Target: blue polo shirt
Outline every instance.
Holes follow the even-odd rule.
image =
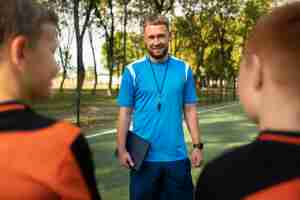
[[[133,108],[132,124],[133,132],[150,142],[150,149],[146,161],[170,161],[181,160],[187,158],[187,151],[184,139],[183,128],[183,109],[185,104],[197,104],[197,97],[192,72],[188,65],[183,61],[171,56],[163,63],[152,63],[147,56],[127,66],[122,77],[121,87],[118,98],[118,103],[120,107],[128,107]],[[162,85],[166,68],[167,68],[163,89],[161,93],[161,109],[158,111],[159,93],[157,85],[162,89]],[[156,75],[157,82],[154,77]]]

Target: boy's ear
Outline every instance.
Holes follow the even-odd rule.
[[[23,66],[25,61],[25,52],[28,47],[28,40],[26,37],[22,36],[18,36],[14,38],[13,38],[11,42],[10,49],[10,55],[11,61],[14,65],[19,66]]]
[[[252,73],[252,82],[255,89],[260,90],[262,88],[263,84],[263,71],[262,62],[260,58],[255,54],[253,54],[252,56],[251,54],[251,59],[252,67],[251,65],[252,70],[251,75]]]

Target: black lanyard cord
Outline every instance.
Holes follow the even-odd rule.
[[[153,78],[157,89],[158,95],[159,93],[159,98],[163,97],[162,96],[162,94],[164,87],[165,83],[168,69],[169,63],[169,58],[168,58],[164,72],[162,83],[163,84],[159,85],[158,80],[158,79],[155,74],[152,64],[151,60],[149,59],[150,66],[153,74]]]
[[[161,109],[161,104],[162,106],[161,101],[162,95],[165,83],[168,70],[169,62],[169,58],[168,58],[164,72],[162,83],[160,88],[160,86],[158,82],[158,79],[155,74],[152,64],[151,60],[149,59],[150,66],[153,74],[153,78],[156,86],[157,91],[159,95],[157,107],[158,111],[162,110]]]

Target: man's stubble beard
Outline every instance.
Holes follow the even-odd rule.
[[[148,52],[152,58],[159,60],[163,58],[168,54],[168,49],[170,48],[166,47],[163,49],[163,50],[162,54],[158,55],[153,54],[151,50],[149,49],[151,48],[146,49],[148,50]]]

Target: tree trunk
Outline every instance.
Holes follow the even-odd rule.
[[[76,104],[77,116],[76,114],[77,125],[80,126],[80,111],[81,97],[81,93],[83,86],[85,75],[85,70],[83,61],[82,50],[82,42],[79,42],[77,48],[77,65],[78,63],[77,70],[77,87],[76,89],[77,93],[76,100]]]
[[[108,96],[112,96],[112,88],[113,74],[113,66],[112,59],[109,59],[109,66],[110,64],[109,71],[109,81],[108,90],[107,92]]]
[[[236,78],[237,77],[233,76],[233,100],[236,100],[236,92],[237,94],[236,90],[237,86],[236,88],[237,85]]]
[[[200,81],[201,74],[201,70],[200,69],[201,65],[198,63],[197,63],[195,76],[194,77],[195,84],[198,86],[196,87],[200,89],[201,87],[201,82],[200,84],[201,79]]]
[[[122,74],[123,74],[125,67],[127,64],[127,57],[126,59],[127,55],[127,28],[128,12],[128,2],[129,4],[130,0],[124,0],[124,22],[123,27],[124,25],[123,41],[123,57]]]
[[[222,76],[221,77],[219,80],[220,82],[219,88],[220,86],[220,102],[222,102],[224,98],[223,99],[224,96],[223,91],[224,93],[223,87],[224,89],[223,85],[224,87],[223,83],[223,79],[224,80]]]
[[[77,59],[78,69],[77,73],[78,71],[77,88],[78,90],[82,90],[85,78],[85,71],[83,59],[83,44],[82,39],[79,40],[82,40],[78,43],[77,50]]]
[[[86,10],[84,22],[82,26],[82,30],[80,30],[80,21],[79,6],[81,1],[79,0],[73,0],[73,12],[74,26],[76,38],[77,52],[77,89],[76,106],[76,110],[77,116],[76,117],[77,125],[80,126],[80,104],[81,92],[83,85],[85,77],[85,71],[83,59],[83,40],[86,29],[88,25],[92,9],[93,9],[93,3],[92,1],[86,2],[89,4],[86,8]]]
[[[64,67],[63,70],[62,79],[59,87],[59,91],[62,92],[64,89],[64,85],[66,78],[67,72]]]
[[[92,31],[93,30],[89,29],[89,39],[92,52],[94,65],[94,86],[93,84],[92,94],[95,95],[96,93],[97,86],[98,82],[97,65],[96,59],[94,46],[93,42],[93,38]]]
[[[109,54],[108,54],[110,58],[109,75],[109,81],[108,92],[108,96],[112,96],[112,90],[113,72],[113,68],[115,63],[114,62],[114,19],[113,8],[113,4],[112,0],[109,0],[110,13],[111,19],[111,24],[109,40]]]
[[[120,78],[122,69],[121,65],[122,65],[120,61],[118,61],[120,60],[116,61],[117,69],[117,80],[121,79]],[[122,47],[122,46],[121,42],[118,42],[119,46],[116,48],[121,49]],[[117,86],[117,93],[119,90],[119,81],[118,80]]]
[[[69,58],[67,58],[67,54],[65,58],[64,59],[64,54],[61,47],[59,47],[59,53],[61,61],[61,66],[62,64],[63,70],[62,79],[60,84],[59,91],[62,92],[63,90],[64,84],[66,77],[67,73],[66,66],[66,62],[68,61],[65,61]]]
[[[107,67],[109,71],[109,81],[107,90],[107,94],[108,96],[112,96],[112,79],[113,71],[112,67],[113,69],[112,59],[111,54],[112,56],[111,49],[111,44],[110,46],[111,41],[110,37],[107,33],[106,36],[108,42],[106,43],[107,45],[106,49],[107,51],[107,58],[106,56],[107,63]]]
[[[201,69],[200,69],[203,64],[204,58],[204,54],[206,47],[202,47],[202,50],[201,47],[197,47],[197,61],[196,74],[195,81],[197,84],[200,80],[201,74]]]

